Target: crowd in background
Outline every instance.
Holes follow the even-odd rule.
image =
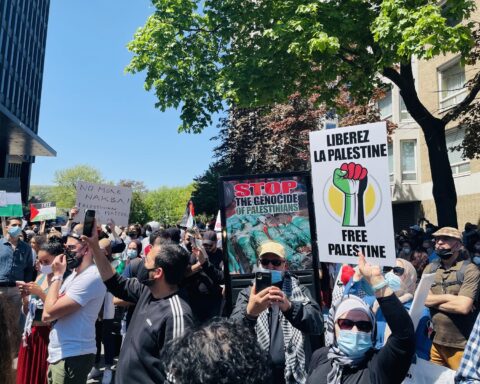
[[[229,320],[225,308],[225,279],[221,235],[213,230],[214,220],[206,225],[199,223],[193,228],[164,228],[156,221],[119,227],[113,222],[97,226],[91,236],[84,236],[77,209],[73,207],[65,224],[23,223],[21,218],[10,218],[5,222],[4,237],[0,243],[0,326],[5,332],[1,333],[0,369],[8,383],[83,383],[89,379],[103,382],[248,383],[401,383],[415,356],[455,370],[457,383],[480,382],[479,338],[480,233],[476,225],[467,222],[463,232],[450,228],[437,228],[429,223],[424,226],[414,225],[396,234],[396,265],[384,269],[366,262],[360,254],[359,267],[321,263],[320,304],[290,270],[282,246],[272,241],[262,245],[256,270],[271,273],[271,286],[259,291],[254,284],[239,293]],[[408,314],[419,282],[425,272],[436,276],[418,324],[413,324]],[[17,357],[16,372],[11,369],[11,357]]]

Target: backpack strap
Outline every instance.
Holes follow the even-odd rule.
[[[462,285],[464,280],[465,271],[468,266],[471,262],[468,260],[463,260],[462,263],[461,267],[456,271],[456,279],[457,280],[448,282],[436,283],[436,282],[432,284],[432,288],[434,286],[441,285],[444,289],[451,286],[456,285]],[[439,264],[435,271],[440,267],[440,263],[437,264]]]

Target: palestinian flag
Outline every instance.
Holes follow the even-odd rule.
[[[23,215],[21,196],[21,192],[15,192],[13,193],[9,192],[4,193],[5,197],[0,203],[0,217],[22,217]]]
[[[30,222],[36,222],[56,219],[56,204],[51,202],[46,203],[30,204]]]
[[[193,228],[194,224],[194,205],[192,201],[193,200],[189,200],[187,204],[186,209],[181,221],[180,226],[183,227],[189,228]]]

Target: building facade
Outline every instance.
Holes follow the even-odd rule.
[[[27,202],[29,189],[31,166],[35,160],[35,156],[55,156],[56,152],[38,136],[40,105],[50,0],[0,0],[0,178],[20,178],[22,197],[23,202]]]
[[[392,86],[384,98],[379,103],[382,118],[390,119],[398,125],[392,138],[392,142],[389,146],[389,165],[395,230],[406,228],[416,223],[423,217],[435,224],[437,223],[436,211],[432,193],[432,181],[427,147],[422,131],[408,113],[396,87]],[[437,56],[429,61],[419,60],[412,63],[419,97],[429,111],[433,111],[435,116],[440,117],[451,108],[463,100],[467,94],[466,82],[474,77],[480,70],[480,66],[463,66],[458,55]],[[459,226],[463,227],[466,222],[479,223],[480,217],[480,160],[463,159],[460,151],[449,151],[449,158],[454,178],[457,194],[457,213]],[[448,124],[446,133],[447,147],[452,147],[462,143],[465,130],[456,122]],[[480,17],[480,12],[478,8],[472,18],[477,21]],[[478,0],[477,8],[480,4]]]

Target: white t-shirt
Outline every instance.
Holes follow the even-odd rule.
[[[59,292],[59,296],[64,294],[82,306],[74,312],[57,320],[52,328],[50,335],[50,340],[48,348],[49,355],[48,362],[53,363],[71,356],[77,356],[96,353],[95,332],[95,323],[102,305],[105,297],[106,289],[96,266],[93,264],[79,274],[73,272],[64,282]]]
[[[115,314],[115,308],[113,302],[114,295],[109,292],[106,292],[103,304],[104,308],[103,313],[103,319],[106,320],[110,320],[114,318]]]

